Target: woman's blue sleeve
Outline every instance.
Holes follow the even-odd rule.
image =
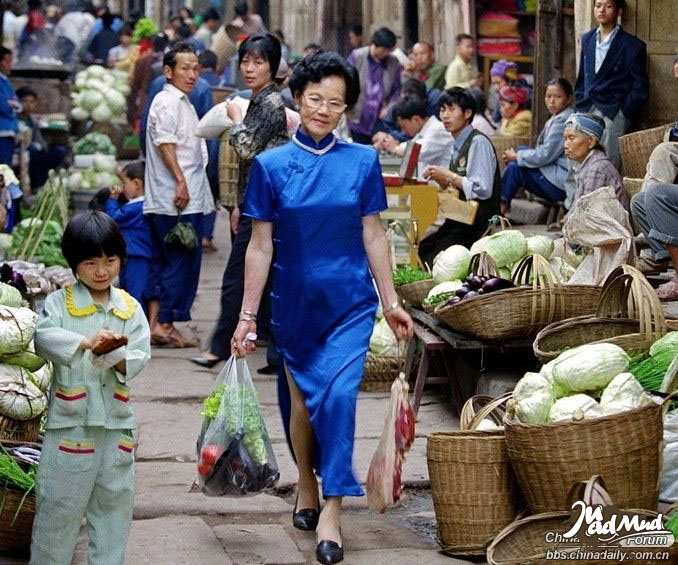
[[[273,221],[275,201],[271,182],[269,174],[264,165],[260,162],[259,158],[255,158],[252,165],[249,176],[249,180],[244,202],[242,208],[242,214],[258,220],[267,221]]]
[[[364,216],[372,215],[383,211],[388,208],[385,186],[383,181],[381,168],[379,162],[378,155],[375,151],[373,158],[369,165],[369,169],[361,189],[361,215]]]

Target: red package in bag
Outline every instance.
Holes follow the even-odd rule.
[[[368,508],[384,513],[388,507],[393,505],[399,500],[402,493],[402,463],[414,440],[415,434],[415,417],[408,398],[409,386],[406,381],[404,373],[400,373],[399,377],[395,380],[391,388],[391,395],[386,419],[379,443],[370,463],[366,485],[368,502]]]

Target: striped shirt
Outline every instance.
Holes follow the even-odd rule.
[[[54,363],[54,381],[50,388],[49,408],[46,429],[82,426],[99,426],[109,429],[133,429],[135,425],[134,417],[130,404],[128,381],[138,375],[150,358],[150,330],[141,306],[130,295],[112,286],[108,305],[104,307],[93,302],[88,289],[80,282],[74,286],[60,290],[49,295],[38,321],[35,334],[35,348],[37,354]],[[91,352],[78,349],[83,339],[91,337],[103,329],[127,336],[126,357],[126,373],[122,374],[113,368],[102,370],[96,369],[91,362]]]

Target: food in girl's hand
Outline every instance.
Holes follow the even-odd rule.
[[[101,355],[109,353],[120,347],[127,345],[128,341],[127,336],[116,334],[109,335],[98,336],[96,341],[92,349],[92,353],[95,355]]]

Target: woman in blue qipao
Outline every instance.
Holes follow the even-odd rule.
[[[283,363],[284,375],[279,379],[281,410],[299,472],[298,494],[293,517],[295,528],[317,531],[316,557],[322,563],[335,563],[344,559],[339,522],[342,496],[360,496],[364,493],[352,470],[356,402],[378,301],[370,275],[374,277],[387,321],[399,340],[412,336],[413,320],[399,305],[392,281],[387,240],[378,214],[388,207],[377,154],[372,148],[339,140],[332,134],[346,108],[356,102],[360,88],[354,71],[337,53],[324,52],[306,58],[296,66],[289,84],[301,114],[301,126],[289,143],[260,154],[254,160],[242,213],[253,220],[252,237],[246,254],[245,289],[239,323],[232,339],[232,350],[241,356],[254,350],[254,344],[245,337],[256,330],[256,314],[273,256],[272,326]],[[325,505],[321,513],[315,469],[320,474]]]

